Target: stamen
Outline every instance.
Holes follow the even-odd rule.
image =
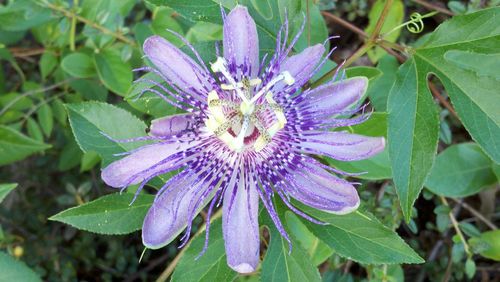
[[[216,61],[217,62],[212,63],[211,66],[212,71],[221,73],[226,79],[229,83],[229,85],[227,84],[223,84],[222,83],[221,88],[225,90],[235,90],[237,94],[243,101],[248,102],[248,100],[245,96],[241,89],[238,87],[237,83],[234,79],[229,72],[227,68],[227,63],[225,59],[221,57],[218,57]]]
[[[254,103],[256,101],[265,94],[276,84],[281,81],[284,81],[287,85],[291,85],[295,83],[295,79],[293,77],[288,71],[285,71],[275,77],[268,83],[251,99],[250,103]]]

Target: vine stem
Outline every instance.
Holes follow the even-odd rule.
[[[430,10],[434,10],[447,15],[450,16],[454,16],[454,13],[442,7],[427,2],[422,0],[411,0],[416,3],[417,3],[426,8]]]
[[[206,225],[204,224],[198,231],[195,235],[191,237],[190,241],[186,244],[176,256],[162,273],[156,281],[157,282],[164,282],[169,278],[172,273],[187,249],[194,239],[206,229]],[[212,221],[218,218],[222,215],[222,209],[220,209],[215,213],[214,213],[210,220]]]
[[[62,7],[52,4],[47,1],[42,2],[44,6],[50,9],[58,12],[69,18],[74,19],[100,31],[105,34],[112,36],[121,41],[125,43],[135,47],[137,43],[120,33],[115,32],[104,27],[86,18],[82,17],[71,11],[66,10]]]
[[[459,227],[459,225],[454,214],[450,211],[448,214],[454,228],[462,243],[464,247],[464,249],[468,257],[470,257],[473,255],[472,254],[466,241],[464,236]],[[440,199],[443,204],[448,207],[449,207],[449,205],[445,197],[441,196],[440,195]]]
[[[369,50],[377,44],[377,42],[380,42],[379,35],[385,21],[389,12],[391,6],[394,0],[386,0],[381,14],[376,23],[373,33],[369,36],[367,41],[354,53],[346,60],[344,64],[339,65],[328,72],[312,84],[311,83],[311,88],[315,88],[329,79],[332,75],[336,73],[341,66],[346,67],[352,64],[356,60],[365,54]],[[357,32],[359,35],[359,30]]]

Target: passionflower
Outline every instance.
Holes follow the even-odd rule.
[[[221,204],[224,239],[228,265],[237,272],[244,273],[254,272],[259,263],[259,225],[258,220],[259,202],[263,204],[282,236],[291,242],[273,206],[273,197],[277,194],[289,208],[306,219],[320,223],[293,206],[291,198],[315,208],[337,214],[349,213],[358,207],[360,200],[353,184],[335,175],[345,173],[320,163],[313,155],[322,155],[343,161],[366,159],[384,149],[383,137],[366,137],[332,129],[362,123],[368,115],[346,118],[359,110],[359,102],[367,88],[367,78],[353,78],[329,83],[313,89],[303,89],[305,85],[320,68],[326,59],[324,43],[312,46],[293,56],[288,56],[300,36],[300,32],[288,43],[288,24],[286,20],[279,32],[276,49],[271,59],[259,61],[259,47],[256,25],[245,7],[237,5],[228,15],[223,14],[223,52],[208,67],[194,48],[184,40],[194,53],[194,60],[160,36],[151,36],[143,44],[144,53],[154,67],[141,68],[156,75],[168,85],[152,80],[142,79],[151,84],[151,88],[142,90],[152,92],[186,113],[152,120],[149,136],[120,141],[154,140],[152,144],[142,146],[103,169],[101,178],[110,186],[123,189],[134,184],[140,184],[139,191],[149,180],[167,172],[180,171],[160,188],[145,218],[142,231],[143,242],[146,247],[156,249],[165,246],[186,229],[181,246],[188,241],[193,218],[208,204],[207,229],[208,233],[212,211]]]

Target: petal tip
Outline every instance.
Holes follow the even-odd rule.
[[[242,263],[235,266],[230,265],[231,268],[239,273],[245,274],[254,272],[256,268],[247,263]]]

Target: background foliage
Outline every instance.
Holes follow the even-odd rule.
[[[236,5],[234,0],[105,0],[14,0],[0,5],[0,199],[0,281],[152,280],[193,281],[365,281],[457,281],[470,280],[493,281],[500,273],[500,232],[497,227],[500,217],[497,195],[500,172],[500,74],[500,9],[496,0],[484,1],[361,0],[347,1],[312,0],[238,1],[248,7],[258,26],[261,54],[273,51],[277,32],[287,13],[294,35],[306,15],[306,28],[293,52],[297,52],[310,45],[323,42],[329,35],[341,35],[328,43],[338,48],[312,85],[319,85],[345,59],[345,77],[366,76],[370,81],[366,99],[373,113],[369,122],[345,129],[359,134],[387,137],[388,145],[384,152],[368,160],[345,163],[326,158],[324,162],[349,172],[362,172],[359,190],[363,204],[358,212],[342,216],[331,215],[305,207],[300,208],[331,225],[320,226],[301,220],[277,201],[278,211],[290,234],[295,248],[288,254],[288,244],[279,234],[265,212],[261,212],[263,261],[255,275],[239,276],[226,265],[219,218],[214,217],[209,248],[204,256],[194,261],[203,245],[204,211],[195,220],[194,237],[186,248],[178,250],[176,241],[158,251],[143,251],[139,232],[143,218],[153,199],[152,193],[143,193],[131,207],[131,194],[116,195],[99,180],[100,168],[117,158],[115,154],[133,149],[142,144],[118,144],[105,137],[101,131],[117,139],[144,135],[150,119],[179,112],[150,93],[139,97],[143,84],[132,82],[139,77],[131,71],[143,65],[141,45],[149,35],[159,34],[185,50],[184,43],[166,29],[180,33],[200,51],[205,63],[215,60],[214,44],[222,38],[220,4],[227,10]],[[151,192],[170,175],[165,175],[151,183]]]

